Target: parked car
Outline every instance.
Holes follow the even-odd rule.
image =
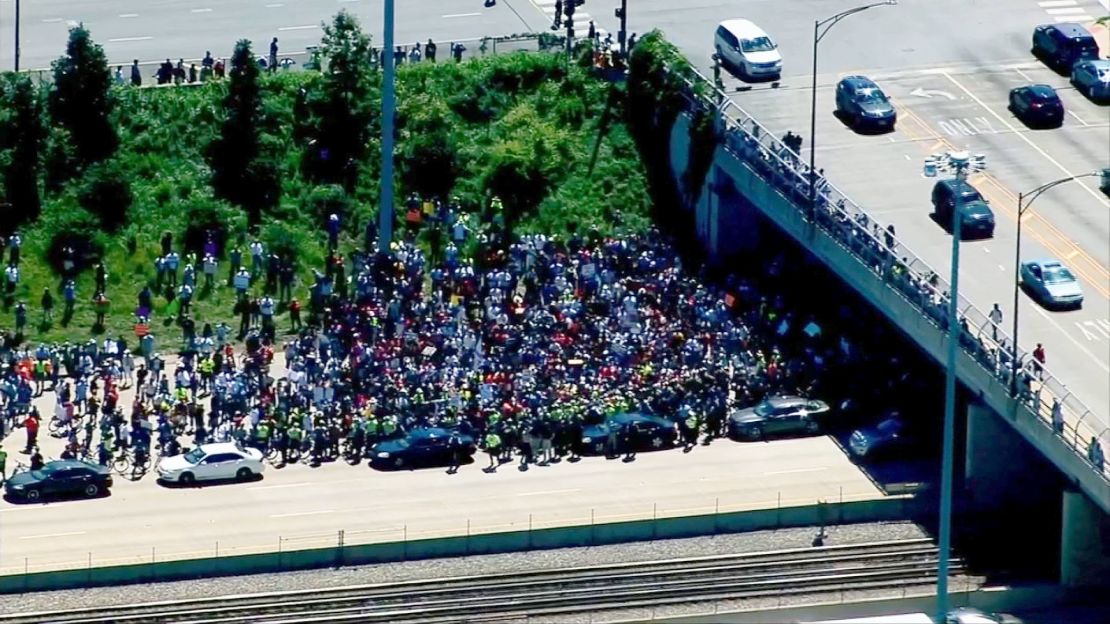
[[[1000,616],[984,612],[978,609],[967,607],[959,607],[948,612],[945,619],[945,624],[1000,624],[1004,621]]]
[[[54,496],[80,494],[91,498],[108,492],[114,483],[109,468],[79,460],[58,460],[47,462],[41,469],[18,472],[9,477],[5,483],[5,494],[12,499],[34,502]]]
[[[257,449],[242,446],[232,442],[225,442],[200,445],[179,455],[163,458],[157,465],[158,479],[163,482],[187,485],[202,481],[237,480],[244,481],[261,474],[264,470],[263,454]]]
[[[994,235],[995,220],[993,212],[977,189],[967,182],[958,183],[952,179],[944,179],[935,183],[932,195],[932,202],[937,221],[946,228],[950,228],[957,199],[960,205],[961,223],[961,238],[988,238]]]
[[[728,70],[734,70],[741,79],[779,79],[782,71],[782,58],[777,45],[766,32],[749,20],[741,19],[734,19],[721,22],[715,32],[714,44],[717,57]]]
[[[435,427],[416,428],[403,436],[383,441],[371,447],[370,466],[376,468],[402,468],[447,465],[450,461],[452,450],[450,443],[452,431],[448,429]],[[464,459],[472,457],[478,449],[474,439],[470,434],[458,433],[460,445],[458,449]]]
[[[1110,99],[1110,60],[1103,59],[1084,60],[1073,65],[1070,80],[1077,90],[1085,95],[1090,99],[1097,102],[1104,102]]]
[[[669,448],[677,442],[679,435],[678,423],[665,417],[638,412],[614,414],[608,417],[602,423],[583,426],[579,449],[582,454],[600,454],[605,452],[610,431],[615,431],[617,435],[618,452],[628,450],[623,442],[622,429],[631,424],[631,438],[629,442],[635,451],[648,451]]]
[[[1099,50],[1097,42],[1091,33],[1079,23],[1067,22],[1035,26],[1032,38],[1032,53],[1050,67],[1061,72],[1069,72],[1076,63],[1085,60],[1095,60],[1099,58]]]
[[[1030,295],[1045,307],[1056,308],[1078,308],[1082,306],[1084,296],[1078,280],[1061,261],[1053,259],[1039,259],[1022,262],[1020,270],[1021,284]]]
[[[844,122],[857,129],[892,130],[896,122],[896,111],[886,95],[877,84],[867,77],[855,75],[846,77],[840,80],[836,89],[836,112]]]
[[[910,445],[913,439],[909,433],[904,419],[896,412],[892,412],[876,424],[872,426],[862,427],[853,431],[849,438],[848,445],[850,454],[856,459],[873,458],[877,456],[889,455],[905,448]]]
[[[805,433],[812,434],[819,432],[820,425],[817,418],[829,411],[829,407],[825,402],[791,395],[768,398],[753,407],[733,411],[728,417],[728,433],[730,437],[744,439],[762,439],[769,436]]]
[[[1063,103],[1053,87],[1043,84],[1036,84],[1014,88],[1010,91],[1008,109],[1020,120],[1027,125],[1033,127],[1047,126],[1052,127],[1057,127],[1063,123],[1065,110]]]

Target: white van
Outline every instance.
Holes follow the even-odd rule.
[[[782,58],[777,45],[766,32],[749,20],[741,19],[734,19],[721,22],[715,31],[715,49],[718,57],[726,67],[734,69],[739,77],[744,78],[777,79],[781,76]]]

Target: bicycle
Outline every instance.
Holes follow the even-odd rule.
[[[121,476],[126,476],[132,465],[131,459],[126,452],[116,455],[111,461],[111,469]]]

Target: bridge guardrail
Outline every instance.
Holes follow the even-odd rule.
[[[944,278],[819,173],[816,182],[816,202],[811,201],[810,174],[806,163],[697,70],[692,71],[705,90],[698,91],[694,82],[687,81],[687,101],[692,106],[711,111],[718,109],[723,126],[721,141],[724,147],[745,162],[759,175],[770,182],[816,225],[836,239],[877,277],[890,285],[937,327],[947,329],[948,284]],[[1037,365],[1018,345],[1019,379],[1013,384],[1012,338],[961,294],[957,305],[962,329],[960,343],[962,350],[1008,388],[1015,388],[1023,403],[1045,426],[1049,427],[1104,480],[1110,481],[1105,465],[1100,468],[1090,461],[1090,440],[1101,440],[1103,449],[1110,447],[1110,419],[1093,412],[1044,366]],[[1063,421],[1054,423],[1053,412],[1058,401]]]

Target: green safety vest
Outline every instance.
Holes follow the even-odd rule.
[[[491,449],[495,449],[499,448],[501,444],[501,440],[499,436],[495,433],[491,433],[486,436],[486,444],[487,448]]]
[[[257,431],[258,438],[262,440],[267,440],[270,436],[270,427],[264,424],[260,424]]]

